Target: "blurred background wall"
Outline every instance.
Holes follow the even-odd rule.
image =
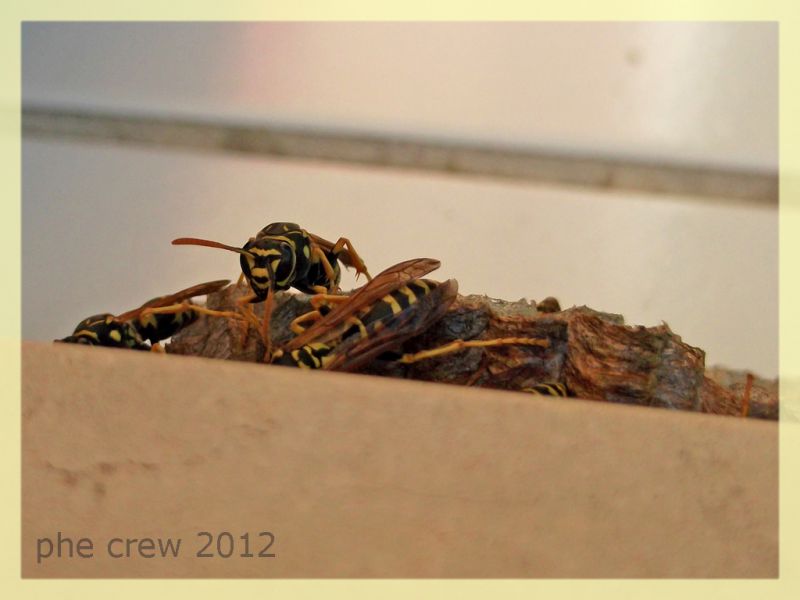
[[[624,314],[629,323],[651,325],[665,321],[688,342],[707,350],[707,362],[777,376],[777,92],[777,25],[768,23],[139,23],[27,23],[23,25],[23,338],[44,340],[67,335],[81,318],[101,311],[122,312],[146,300],[204,280],[238,276],[238,258],[218,250],[169,246],[179,236],[205,237],[239,245],[270,221],[294,221],[324,237],[349,236],[374,273],[405,258],[428,255],[443,260],[439,277],[457,277],[463,293],[484,293],[505,299],[558,297],[564,307],[576,304]]]

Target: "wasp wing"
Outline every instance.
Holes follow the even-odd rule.
[[[122,321],[128,321],[137,318],[146,308],[157,308],[177,304],[196,296],[205,295],[218,291],[230,283],[230,280],[216,280],[195,285],[172,294],[155,298],[149,301],[137,308],[117,316],[117,320]]]
[[[421,297],[406,309],[381,320],[382,327],[371,329],[367,336],[352,336],[334,347],[328,357],[329,361],[326,365],[326,369],[340,371],[353,371],[357,370],[379,355],[398,346],[407,340],[426,331],[431,325],[442,318],[456,297],[458,289],[457,281],[452,279],[440,284],[429,293]]]
[[[303,332],[288,342],[285,348],[290,351],[301,347],[312,342],[324,342],[336,336],[336,329],[361,310],[400,287],[405,283],[411,280],[420,278],[438,268],[442,264],[438,260],[426,258],[418,258],[402,262],[386,269],[365,285],[355,291],[347,301],[338,305],[324,317],[316,322]]]

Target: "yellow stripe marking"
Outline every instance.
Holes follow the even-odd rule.
[[[99,341],[98,335],[94,332],[89,330],[81,330],[74,334],[73,335],[77,337],[81,336],[85,336],[90,337],[95,340]]]
[[[408,297],[409,303],[410,305],[416,302],[417,298],[413,291],[407,286],[402,286],[399,290],[401,293]]]
[[[288,243],[294,250],[295,246],[295,242],[289,238],[284,236],[276,235],[266,235],[259,239],[277,240],[279,242]]]
[[[291,355],[295,363],[299,368],[307,369],[310,367],[304,363],[300,358],[300,350],[295,350],[291,352]]]
[[[274,255],[280,256],[281,254],[280,250],[275,249],[271,248],[265,249],[257,247],[250,248],[248,251],[258,256],[265,257],[272,256],[276,256]]]
[[[145,316],[141,316],[139,319],[140,324],[145,327],[151,326],[156,327],[157,325],[155,316],[152,313]]]
[[[382,298],[382,301],[386,302],[391,308],[393,314],[399,314],[402,310],[399,304],[391,295],[387,295]]]
[[[366,338],[368,334],[365,326],[361,320],[355,317],[351,317],[346,321],[345,326],[352,324],[356,326],[359,330],[360,335],[362,339]]]

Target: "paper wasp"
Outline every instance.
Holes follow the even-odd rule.
[[[439,283],[422,277],[439,267],[439,260],[420,258],[403,262],[384,271],[349,296],[333,296],[323,295],[312,297],[312,304],[318,309],[299,317],[293,324],[297,330],[300,324],[310,320],[315,321],[271,356],[271,363],[311,369],[354,371],[387,352],[397,349],[405,341],[423,332],[442,317],[456,298],[458,283],[452,279]],[[514,337],[486,340],[458,340],[438,348],[400,356],[399,362],[408,364],[471,347],[484,347],[516,344],[546,347],[550,344],[546,339]]]
[[[107,313],[91,316],[79,323],[71,335],[57,341],[61,342],[145,350],[151,349],[151,345],[168,338],[184,327],[196,320],[199,313],[232,318],[240,318],[238,313],[214,311],[189,303],[190,298],[215,292],[226,286],[230,280],[219,280],[193,286],[170,295],[155,298],[135,309],[116,316]]]
[[[356,269],[357,274],[364,274],[370,279],[366,266],[347,238],[340,238],[335,244],[308,232],[295,223],[277,222],[266,226],[254,237],[250,239],[240,248],[213,241],[194,238],[179,238],[172,241],[172,245],[198,245],[228,250],[239,254],[242,273],[252,289],[252,294],[241,299],[238,304],[250,322],[258,323],[254,313],[243,308],[251,303],[266,301],[264,318],[259,330],[267,348],[267,357],[271,352],[269,337],[269,324],[274,293],[292,287],[306,293],[333,293],[338,289],[341,273],[339,260],[346,266]]]

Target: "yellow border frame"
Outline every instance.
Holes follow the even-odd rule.
[[[800,289],[797,266],[788,258],[800,256],[800,225],[798,125],[800,101],[798,19],[790,1],[727,1],[662,2],[640,1],[571,2],[569,7],[551,2],[487,2],[432,3],[415,0],[376,3],[364,0],[308,1],[301,6],[287,0],[241,0],[235,4],[205,1],[164,3],[151,0],[112,3],[94,0],[66,5],[53,0],[14,0],[3,8],[2,61],[2,124],[0,142],[5,202],[0,203],[0,236],[3,276],[12,293],[3,294],[0,327],[0,357],[5,395],[2,407],[2,455],[6,493],[3,497],[0,554],[6,598],[46,595],[64,598],[131,598],[185,595],[195,598],[218,598],[222,591],[240,598],[291,593],[292,597],[365,595],[392,598],[450,593],[483,598],[490,594],[515,597],[537,593],[560,594],[572,598],[603,596],[617,598],[645,592],[652,598],[693,597],[800,597],[800,548],[796,507],[800,507],[800,424],[781,422],[781,516],[781,575],[779,580],[573,580],[428,581],[198,580],[21,580],[20,575],[20,435],[19,368],[21,256],[20,153],[20,23],[24,20],[514,20],[763,20],[780,21],[781,185],[780,228],[780,342],[782,403],[800,403]]]

